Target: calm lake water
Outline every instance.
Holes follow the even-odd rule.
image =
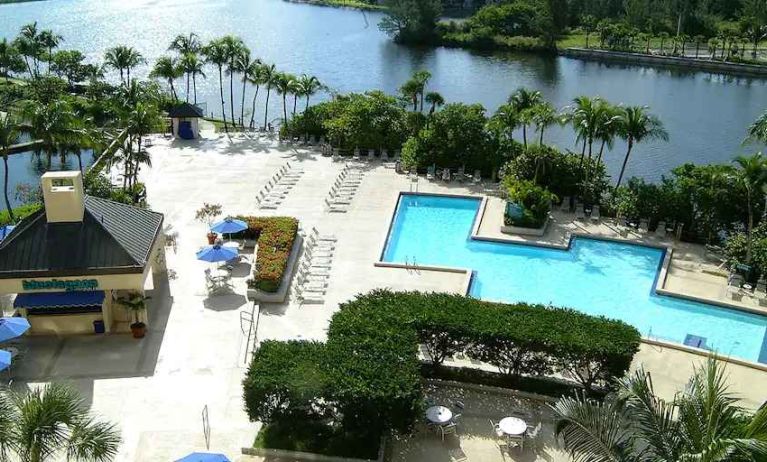
[[[639,145],[629,163],[628,174],[655,180],[682,162],[729,162],[734,155],[755,151],[755,147],[741,147],[746,128],[767,106],[767,80],[636,66],[587,62],[568,58],[510,54],[481,54],[455,49],[414,49],[395,45],[376,28],[381,14],[288,3],[281,0],[53,0],[0,6],[0,37],[13,38],[23,24],[37,20],[40,28],[51,28],[65,37],[64,47],[82,50],[92,61],[100,60],[106,48],[119,44],[133,45],[151,62],[164,53],[173,36],[194,31],[204,40],[228,33],[242,37],[255,55],[287,72],[312,74],[338,92],[380,89],[393,94],[414,70],[427,69],[434,75],[429,88],[441,92],[448,101],[479,102],[492,111],[515,89],[522,86],[538,89],[553,103],[562,108],[578,95],[601,96],[615,103],[647,105],[662,119],[671,135],[670,143]],[[217,78],[212,68],[207,79],[198,83],[198,99],[207,103],[208,112],[220,115]],[[556,129],[546,138],[563,148],[573,149],[574,137],[568,130]],[[617,173],[626,146],[619,142],[606,158],[611,173]],[[281,102],[273,93],[270,120],[281,112]],[[263,120],[263,100],[260,96],[257,120]],[[147,72],[146,67],[134,73],[143,77]]]

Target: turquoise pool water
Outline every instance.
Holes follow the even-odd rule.
[[[400,200],[382,258],[386,262],[468,268],[474,271],[469,295],[486,300],[512,302],[526,302],[569,307],[585,313],[623,320],[639,329],[643,336],[681,343],[690,336],[704,337],[706,347],[725,355],[767,364],[767,317],[656,294],[655,283],[665,252],[656,248],[584,238],[576,238],[569,250],[558,250],[522,245],[471,240],[470,235],[481,201],[477,199],[404,194]]]

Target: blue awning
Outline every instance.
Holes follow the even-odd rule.
[[[68,292],[57,292],[29,293],[19,294],[14,301],[14,308],[31,308],[54,307],[81,307],[99,305],[103,303],[105,296],[104,291],[70,291]]]

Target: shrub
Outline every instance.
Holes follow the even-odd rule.
[[[544,225],[548,217],[551,207],[551,203],[557,200],[556,196],[544,188],[535,184],[531,181],[523,180],[517,180],[507,176],[504,180],[504,185],[507,189],[509,203],[508,201],[503,221],[507,225],[534,228],[539,228]]]
[[[249,286],[267,292],[276,292],[279,288],[285,273],[291,252],[298,230],[298,219],[291,217],[236,217],[248,223],[248,230],[244,232],[242,236],[257,238],[259,244],[254,271],[254,278],[248,281]]]
[[[36,202],[34,203],[27,204],[14,208],[13,207],[13,212],[15,221],[13,222],[11,221],[10,216],[7,209],[0,210],[0,226],[11,225],[16,223],[39,210],[42,208],[42,203]]]

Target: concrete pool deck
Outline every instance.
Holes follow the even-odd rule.
[[[118,424],[124,439],[117,461],[174,460],[192,451],[205,449],[201,413],[207,405],[211,428],[210,450],[227,454],[233,460],[241,459],[240,448],[251,444],[260,426],[248,421],[243,408],[241,382],[246,370],[246,335],[241,327],[241,316],[247,317],[253,307],[245,298],[247,278],[251,271],[250,263],[241,264],[233,273],[234,295],[208,297],[204,287],[204,263],[196,261],[193,253],[205,243],[206,226],[194,220],[195,211],[205,202],[222,204],[225,214],[286,215],[298,217],[303,228],[337,235],[338,243],[324,304],[301,304],[296,301],[261,306],[257,339],[325,339],[328,322],[340,303],[375,288],[410,290],[462,292],[465,281],[464,275],[419,270],[376,267],[399,192],[417,188],[421,192],[485,195],[483,187],[466,184],[433,182],[420,178],[417,184],[378,161],[361,164],[366,173],[347,213],[327,213],[323,201],[344,164],[322,156],[310,149],[295,149],[269,141],[216,137],[195,142],[153,139],[151,168],[143,167],[140,176],[147,185],[149,207],[165,214],[165,221],[178,233],[176,249],[167,248],[169,279],[156,281],[150,308],[150,328],[147,337],[138,342],[127,335],[24,338],[29,351],[14,371],[16,389],[53,380],[67,381],[80,390],[95,413]],[[643,344],[633,364],[651,371],[656,389],[666,397],[683,388],[694,367],[706,359],[669,348]],[[702,273],[702,252],[683,243],[675,248],[669,285],[697,294],[714,293],[712,276]],[[305,169],[304,174],[277,210],[258,210],[255,196],[276,170],[287,162]],[[766,372],[729,364],[732,390],[743,398],[742,406],[755,409],[767,398],[765,388],[753,385],[766,381]],[[725,280],[715,277],[721,291]],[[497,202],[492,196],[487,207]]]

